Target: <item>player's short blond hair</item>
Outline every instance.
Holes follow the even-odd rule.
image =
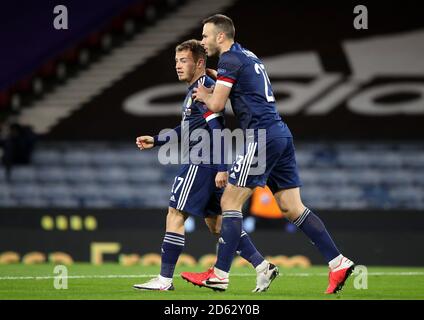
[[[202,59],[206,62],[207,57],[206,52],[202,45],[200,41],[194,39],[190,39],[190,40],[185,41],[175,47],[176,52],[179,52],[187,50],[191,51],[194,61],[196,62],[200,59]]]

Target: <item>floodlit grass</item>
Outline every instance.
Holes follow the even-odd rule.
[[[269,300],[325,299],[329,300],[340,299],[345,300],[368,299],[424,299],[424,268],[404,267],[368,267],[368,288],[359,290],[354,287],[355,273],[349,278],[343,290],[335,295],[323,295],[327,285],[327,266],[316,266],[305,269],[286,269],[280,268],[280,275],[273,283],[268,292],[260,293],[250,293],[255,286],[256,276],[254,270],[248,267],[232,268],[231,272],[229,289],[225,292],[215,292],[209,289],[196,287],[182,279],[178,274],[182,271],[205,271],[199,267],[185,267],[177,268],[174,279],[175,291],[136,291],[131,286],[136,283],[142,283],[148,280],[159,272],[159,267],[152,267],[136,266],[126,267],[116,264],[108,264],[97,266],[82,263],[78,263],[68,267],[68,289],[57,290],[54,286],[54,265],[49,264],[33,265],[0,265],[0,300],[11,299],[18,300],[25,299],[60,300],[67,299],[90,300],[94,299],[131,300],[254,300],[262,299]]]

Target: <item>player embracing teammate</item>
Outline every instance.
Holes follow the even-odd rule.
[[[214,152],[207,154],[197,154],[205,150],[214,151],[216,145],[213,136],[213,130],[221,130],[225,127],[222,112],[210,112],[202,102],[192,100],[192,94],[199,85],[205,88],[214,86],[215,82],[205,74],[206,70],[206,52],[198,40],[189,40],[177,45],[175,55],[175,67],[179,81],[186,82],[188,86],[186,97],[182,105],[182,118],[181,125],[172,130],[156,136],[139,136],[136,140],[137,146],[142,150],[170,143],[169,138],[174,135],[183,145],[187,145],[190,156],[187,164],[182,164],[172,186],[168,211],[166,219],[166,230],[161,249],[161,270],[159,275],[145,283],[136,284],[132,287],[141,290],[158,290],[163,291],[174,290],[173,277],[176,264],[185,244],[185,232],[184,223],[189,215],[202,217],[213,234],[220,235],[222,220],[220,202],[223,191],[228,179],[227,166],[224,162],[224,149],[221,147],[220,163],[214,163]],[[278,273],[278,268],[266,260],[256,249],[247,233],[241,230],[236,248],[240,255],[252,264],[257,273],[255,292],[266,291]],[[212,139],[192,140],[189,133],[201,130]],[[216,290],[226,290],[228,283],[221,282],[211,287]],[[204,160],[196,164],[193,158]],[[220,237],[219,242],[224,242]]]
[[[304,205],[300,196],[300,181],[295,158],[295,151],[292,134],[278,113],[271,85],[264,66],[257,56],[234,41],[235,29],[232,20],[226,16],[217,14],[203,20],[202,44],[208,56],[219,56],[216,84],[212,93],[200,83],[193,91],[193,99],[197,102],[202,102],[212,112],[222,112],[229,97],[240,128],[246,132],[246,145],[237,157],[230,170],[229,182],[221,198],[222,225],[216,265],[204,273],[183,272],[181,276],[193,284],[210,288],[226,289],[229,282],[229,272],[233,258],[239,244],[242,231],[242,205],[251,195],[254,187],[269,185],[284,215],[304,233],[317,248],[329,265],[329,283],[325,293],[330,294],[339,291],[354,268],[354,263],[340,253],[320,218]],[[258,163],[259,171],[252,166],[254,158],[265,153],[265,163]],[[261,130],[266,132],[265,144],[258,143]]]

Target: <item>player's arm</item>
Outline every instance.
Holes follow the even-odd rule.
[[[154,141],[154,146],[161,146],[169,142],[171,139],[170,131],[165,132],[167,133],[157,135],[153,137]],[[181,139],[181,125],[180,125],[171,130],[171,131],[175,132],[179,142]]]
[[[223,122],[223,118],[222,120],[223,114],[220,112],[216,113],[209,111],[207,111],[203,116],[205,119],[208,125],[212,131],[213,134],[214,130],[219,130],[220,132],[224,129]],[[227,172],[228,168],[225,163],[224,136],[223,138],[222,134],[216,142],[215,137],[212,133],[213,151],[217,150],[218,146],[220,145],[221,152],[220,157],[220,162],[218,166],[218,171],[221,172]]]
[[[156,146],[161,146],[168,142],[171,138],[170,137],[169,130],[167,133],[154,136],[140,136],[136,138],[136,143],[139,149],[142,150],[146,149],[150,149]],[[181,133],[181,126],[177,126],[172,130],[177,134],[178,140],[179,141],[180,141]]]
[[[220,152],[221,150],[220,158],[220,162],[218,165],[218,173],[216,174],[215,181],[217,188],[223,188],[227,186],[228,180],[228,167],[225,163],[225,154],[224,141],[224,137],[221,135],[218,140],[215,140],[214,134],[212,134],[213,144],[213,151],[217,150],[217,145],[220,144]],[[223,122],[223,118],[222,120],[223,115],[221,112],[217,113],[212,112],[208,111],[203,115],[208,125],[212,131],[217,130],[221,131],[224,129]]]
[[[194,100],[204,103],[210,111],[215,112],[221,112],[225,107],[227,101],[230,94],[231,88],[217,82],[214,89],[212,93],[209,93],[209,89],[201,84],[197,85],[199,86],[193,90],[193,96]]]
[[[152,148],[154,145],[154,140],[152,136],[140,136],[136,138],[136,143],[137,147],[141,150],[148,149]]]
[[[208,92],[208,89],[201,85],[196,89],[193,90],[194,92],[193,96],[194,100],[202,102],[207,106],[207,108],[213,112],[218,112],[223,111],[233,86],[236,82],[239,76],[239,72],[243,65],[238,56],[228,51],[221,56],[218,65],[218,69],[216,73],[216,84],[213,92]]]

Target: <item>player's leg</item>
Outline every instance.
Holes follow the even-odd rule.
[[[183,166],[177,177],[171,190],[172,194],[170,200],[168,213],[166,221],[166,231],[161,250],[161,256],[162,260],[161,267],[161,276],[168,279],[172,279],[177,261],[179,256],[183,250],[185,241],[185,234],[184,223],[189,214],[194,215],[201,215],[203,211],[204,203],[201,185],[202,181],[208,180],[209,172],[207,169],[194,165]]]
[[[228,278],[228,274],[233,258],[235,252],[238,246],[242,230],[242,216],[241,209],[243,204],[252,193],[251,188],[239,187],[235,186],[229,183],[223,193],[220,202],[220,206],[216,203],[217,208],[214,214],[218,214],[218,210],[222,209],[222,216],[221,229],[219,241],[216,266],[218,274],[221,278]],[[206,211],[211,209],[209,200],[215,191],[215,179],[216,171],[202,168],[197,173],[202,176],[198,179],[199,183],[198,187],[193,187],[193,191],[186,206],[191,214],[199,214],[200,210],[204,216]]]
[[[242,233],[242,226],[243,218],[241,209],[245,201],[251,196],[252,192],[251,188],[236,186],[230,183],[229,182],[221,198],[222,220],[222,224],[218,247],[217,257],[217,261],[215,265],[215,269],[216,275],[222,278],[228,278],[228,276],[235,252],[238,247]]]
[[[239,244],[235,252],[242,257],[250,263],[251,263],[254,268],[261,267],[262,263],[264,267],[267,262],[254,245],[249,236],[243,229],[240,238]],[[211,233],[219,237],[221,233],[222,219],[222,215],[212,215],[205,217],[205,222],[209,229]]]
[[[250,171],[254,156],[264,151],[257,148],[258,143],[253,142],[248,144],[242,154],[238,155],[230,171],[229,181],[221,198],[222,220],[221,234],[220,235],[217,256],[217,261],[214,268],[204,273],[185,273],[181,276],[188,281],[200,286],[208,287],[217,290],[225,290],[228,285],[229,272],[236,250],[239,245],[242,232],[242,214],[241,210],[244,203],[252,195],[252,189],[258,186],[264,186],[275,159],[267,154],[266,161],[263,165],[266,169],[263,174],[253,175]],[[266,149],[267,145],[260,146],[260,148]]]
[[[166,219],[166,231],[161,248],[161,270],[158,276],[145,283],[133,285],[133,288],[141,290],[158,290],[163,291],[170,290],[174,290],[173,281],[173,276],[176,264],[180,255],[183,250],[185,241],[184,235],[185,231],[184,227],[184,223],[188,216],[184,213],[174,208],[169,207]]]
[[[326,292],[333,293],[341,289],[347,277],[351,272],[353,268],[353,263],[342,255],[340,253],[321,219],[302,203],[300,192],[300,181],[296,164],[294,148],[293,142],[291,138],[286,138],[281,140],[284,151],[279,162],[273,169],[269,177],[269,185],[274,194],[277,201],[286,218],[298,227],[311,241],[317,248],[329,264],[330,270],[337,272],[342,269],[342,272],[337,273],[337,281],[330,281],[330,285]]]
[[[328,263],[340,255],[340,253],[333,241],[321,219],[309,209],[305,207],[301,200],[300,193],[300,188],[293,188],[279,191],[275,193],[275,197],[286,218],[289,220],[304,232],[306,236],[308,236],[321,253]]]
[[[304,206],[301,200],[299,188],[293,188],[279,191],[275,195],[281,209],[289,220],[304,232],[304,233],[318,249],[328,263],[330,269],[329,280],[329,284],[326,293],[335,293],[341,290],[346,280],[353,270],[355,264],[340,253],[321,219],[313,212],[308,208]]]
[[[175,178],[174,183],[171,190],[171,194],[166,222],[166,230],[161,249],[161,271],[159,276],[146,283],[134,286],[134,288],[144,290],[174,290],[172,283],[173,275],[178,258],[184,247],[185,240],[184,233],[184,223],[187,217],[186,211],[182,209],[187,201],[187,197],[190,193],[192,183],[195,179],[198,168],[196,166],[189,165],[181,167],[179,174]]]
[[[256,281],[256,285],[252,292],[262,292],[267,291],[271,284],[274,279],[278,276],[279,272],[278,267],[266,260],[263,256],[257,249],[253,243],[249,235],[243,230],[242,231],[236,253],[238,254],[250,263],[254,267],[257,274]]]
[[[204,218],[206,224],[209,230],[213,235],[217,236],[221,235],[220,234],[222,223],[222,216],[220,215],[209,215]]]
[[[222,220],[219,241],[218,239],[217,261],[214,267],[205,272],[200,273],[188,272],[181,273],[181,276],[186,280],[196,285],[203,286],[217,290],[223,291],[227,289],[229,281],[229,272],[233,258],[239,243],[242,231],[242,216],[241,209],[243,204],[251,194],[252,191],[248,188],[237,187],[229,183],[225,189],[221,199],[222,216]]]
[[[241,209],[242,205],[250,195],[252,191],[248,188],[237,187],[229,183],[226,188],[221,199],[222,215],[222,223],[220,235],[218,243],[217,257],[217,261],[214,267],[205,272],[200,273],[190,272],[185,272],[181,273],[182,278],[196,285],[210,288],[216,290],[223,291],[227,289],[229,281],[229,272],[233,258],[239,243],[242,231],[242,216]]]
[[[166,232],[163,241],[161,249],[161,270],[160,275],[165,278],[172,280],[176,264],[180,255],[184,249],[185,239],[185,232],[184,223],[188,216],[187,214],[181,211],[171,207],[169,209],[166,220]]]
[[[279,273],[278,267],[268,262],[257,249],[246,232],[242,230],[239,244],[236,250],[236,253],[246,260],[255,268],[257,275],[256,287],[251,292],[262,292],[267,290],[272,282]],[[212,234],[219,236],[221,231],[222,219],[222,215],[213,215],[205,217],[205,222]]]

